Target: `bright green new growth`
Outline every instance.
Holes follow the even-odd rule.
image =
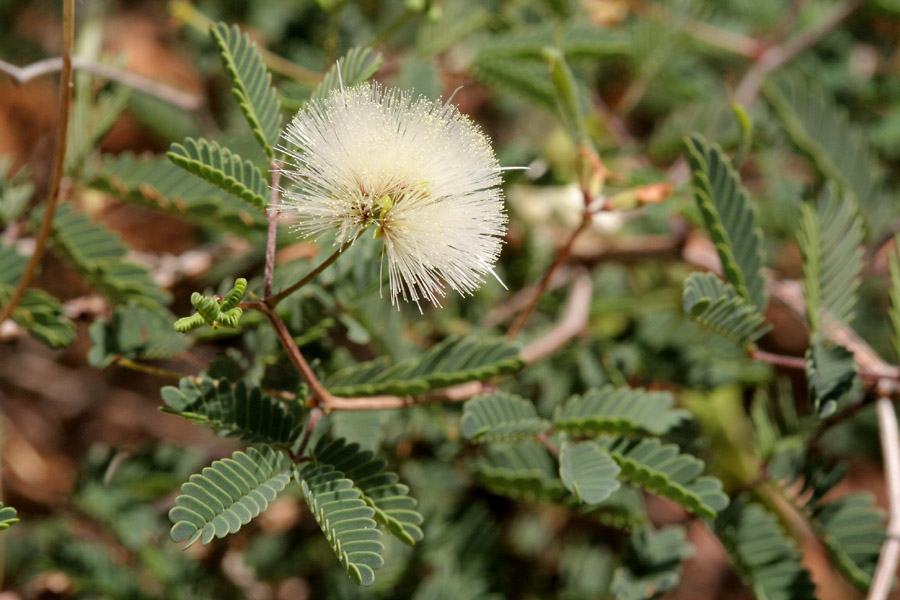
[[[178,166],[240,199],[260,210],[265,213],[269,186],[265,174],[249,160],[244,160],[235,153],[213,141],[202,139],[186,138],[182,144],[173,143],[167,155],[170,160]]]
[[[255,43],[251,41],[246,33],[241,33],[236,25],[229,27],[224,23],[218,23],[210,27],[210,34],[217,46],[224,66],[232,83],[232,92],[254,135],[269,158],[274,158],[277,144],[281,134],[281,107],[275,90],[271,84],[271,75],[267,70],[258,51]]]
[[[245,278],[238,278],[229,292],[220,301],[217,297],[205,296],[195,291],[191,297],[191,303],[197,311],[194,315],[178,319],[174,325],[175,330],[181,333],[185,333],[207,325],[215,329],[222,327],[236,328],[243,311],[238,305],[245,294],[247,283]]]
[[[20,520],[17,516],[17,512],[15,508],[8,506],[4,506],[2,502],[0,502],[0,531],[6,530],[16,524]]]
[[[181,488],[183,494],[175,499],[175,505],[169,512],[169,518],[174,524],[171,530],[171,539],[176,542],[186,541],[185,549],[199,540],[205,545],[215,537],[221,538],[235,532],[265,510],[290,480],[290,462],[285,454],[264,446],[261,451],[251,447],[245,452],[237,451],[229,458],[215,461],[198,474],[193,475]]]

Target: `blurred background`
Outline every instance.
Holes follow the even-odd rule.
[[[796,154],[758,91],[740,87],[762,53],[846,11],[791,58],[783,73],[813,81],[843,112],[890,190],[900,181],[900,2],[813,0],[448,0],[78,1],[76,55],[166,85],[147,94],[91,75],[77,80],[67,201],[122,238],[129,260],[145,267],[174,315],[187,315],[191,290],[217,287],[224,278],[259,274],[263,249],[259,232],[239,236],[205,221],[156,210],[139,181],[123,190],[108,173],[144,155],[160,155],[187,136],[205,135],[257,156],[207,32],[210,22],[236,23],[264,48],[286,109],[296,111],[332,63],[353,46],[370,46],[384,55],[376,80],[434,98],[450,97],[490,135],[502,165],[529,168],[504,174],[511,228],[498,273],[513,292],[538,279],[580,216],[576,149],[558,119],[543,47],[561,47],[576,74],[593,142],[608,171],[607,197],[618,197],[625,209],[600,217],[575,245],[574,258],[592,269],[594,294],[587,333],[548,361],[532,366],[518,378],[519,390],[547,411],[571,394],[610,382],[669,389],[698,416],[698,425],[676,433],[678,444],[703,455],[732,490],[746,482],[746,465],[755,462],[746,413],[755,385],[765,384],[803,408],[807,391],[801,374],[775,371],[682,316],[680,283],[693,269],[681,259],[690,247],[703,251],[682,155],[682,139],[694,130],[736,152],[742,137],[729,101],[739,99],[754,119],[755,137],[741,175],[758,206],[770,269],[781,277],[803,277],[795,236],[800,205],[814,176],[809,164]],[[458,439],[458,405],[334,416],[332,428],[389,458],[418,499],[426,521],[424,542],[412,549],[391,542],[374,588],[358,589],[348,580],[298,497],[285,496],[240,534],[183,552],[169,540],[167,514],[181,481],[240,446],[157,409],[167,377],[91,360],[92,324],[115,314],[88,279],[51,251],[35,284],[60,299],[76,325],[72,345],[52,350],[13,327],[0,327],[0,434],[2,501],[17,508],[22,522],[0,535],[0,600],[68,598],[416,598],[605,598],[621,567],[615,554],[631,541],[615,530],[557,507],[508,500],[474,485],[465,463],[473,451]],[[297,322],[324,328],[311,342],[313,356],[331,367],[382,354],[400,359],[445,334],[463,335],[479,327],[504,331],[506,290],[490,282],[471,299],[450,298],[444,310],[391,309],[349,260],[322,284],[345,304],[297,308]],[[665,499],[644,499],[652,523],[685,527],[674,554],[655,559],[632,546],[633,598],[649,597],[659,589],[672,599],[752,598],[708,527]],[[0,72],[0,193],[38,203],[47,193],[56,126],[56,72],[20,83]],[[61,2],[0,0],[0,60],[20,66],[61,54]],[[210,339],[152,366],[179,375],[256,364],[270,380],[287,376],[270,334],[251,330],[239,338]],[[848,476],[833,492],[870,491],[885,506],[877,435],[872,410],[863,410],[819,440],[825,454],[848,465]],[[891,356],[885,289],[885,245],[872,242],[857,329],[882,356]],[[806,524],[788,520],[824,600],[859,597],[838,574]],[[762,342],[766,349],[800,356],[808,343],[803,323],[775,304],[766,316],[776,327]],[[289,236],[281,240],[278,263],[302,273],[317,247]],[[531,322],[535,331],[548,327],[564,304],[568,265]],[[3,240],[28,245],[28,235],[6,226]],[[210,214],[222,222],[242,216],[221,205]],[[731,439],[729,456],[714,446]]]

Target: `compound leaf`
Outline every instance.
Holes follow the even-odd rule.
[[[340,89],[341,85],[345,88],[349,88],[365,82],[377,72],[383,61],[382,54],[367,47],[353,47],[326,73],[322,81],[313,92],[311,98],[316,99],[325,99],[334,90]]]
[[[509,440],[530,437],[550,429],[550,422],[539,417],[533,403],[518,396],[501,392],[496,393],[480,395],[468,400],[464,405],[461,423],[461,433],[467,439],[474,442]]]
[[[260,449],[250,448],[245,452],[237,451],[230,458],[214,461],[211,466],[204,468],[200,474],[193,474],[181,488],[182,494],[176,498],[175,505],[169,512],[169,517],[172,522],[171,537],[175,542],[186,541],[185,549],[199,540],[205,545],[215,537],[221,538],[235,532],[266,509],[290,480],[290,461],[285,454],[268,447]]]
[[[271,81],[272,77],[266,68],[254,42],[234,24],[230,28],[222,22],[210,26],[210,34],[217,46],[226,71],[232,83],[232,92],[259,143],[270,158],[274,158],[276,146],[281,132],[281,120],[279,100]]]
[[[671,393],[663,391],[652,391],[607,385],[601,388],[591,390],[581,396],[573,396],[557,409],[552,423],[556,429],[569,431],[576,434],[595,436],[600,434],[631,435],[662,435],[687,417],[688,412],[673,408],[674,399]]]
[[[559,472],[564,485],[578,500],[587,504],[596,504],[605,500],[620,486],[616,478],[620,471],[615,461],[598,447],[594,442],[586,441],[572,444],[567,441],[561,445],[559,459],[560,463]]]
[[[312,463],[294,466],[294,476],[301,486],[303,494],[312,513],[348,576],[358,585],[368,586],[374,582],[374,571],[383,565],[381,535],[373,518],[375,510],[366,503],[352,481],[329,465]]]
[[[683,295],[683,308],[692,319],[715,331],[721,335],[747,348],[769,330],[762,315],[740,295],[730,283],[723,282],[716,276],[710,273],[693,273],[685,280]]]
[[[249,160],[244,160],[228,148],[203,138],[198,139],[186,138],[182,144],[173,143],[167,155],[172,162],[192,174],[210,183],[253,206],[261,211],[265,211],[267,205],[268,183],[265,174]]]

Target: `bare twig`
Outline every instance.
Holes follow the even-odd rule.
[[[137,362],[122,356],[117,356],[114,361],[118,366],[168,379],[179,380],[183,378],[192,378],[192,376],[156,367],[146,364]]]
[[[270,169],[272,173],[271,194],[271,201],[267,211],[268,223],[267,245],[265,259],[264,284],[264,298],[269,299],[272,294],[272,286],[274,271],[275,254],[277,242],[277,234],[278,208],[280,201],[280,195],[281,191],[279,187],[282,166],[280,161],[274,160],[270,164]]]
[[[852,0],[839,6],[819,24],[800,34],[790,38],[783,43],[771,47],[761,54],[748,70],[736,88],[734,99],[740,105],[749,106],[756,98],[766,78],[773,72],[800,54],[814,45],[852,14],[863,4],[865,0]]]
[[[11,316],[23,297],[27,288],[31,283],[40,264],[58,204],[63,193],[62,182],[64,171],[73,83],[72,53],[74,46],[74,32],[75,14],[74,0],[65,0],[63,16],[63,45],[62,68],[60,80],[59,107],[56,147],[50,188],[43,217],[34,248],[23,275],[5,308],[0,313],[0,325]]]
[[[295,460],[298,459],[302,459],[305,451],[309,443],[315,428],[324,414],[323,410],[318,407],[314,407],[310,413],[300,445],[297,451],[294,455]]]
[[[203,97],[183,91],[162,83],[108,64],[99,63],[86,58],[78,57],[72,57],[72,66],[75,70],[88,72],[93,74],[138,90],[189,111],[198,109],[203,103]],[[53,57],[32,63],[24,67],[18,67],[10,63],[0,60],[0,72],[4,72],[11,76],[18,84],[23,84],[35,78],[62,70],[64,60],[60,57]]]
[[[507,333],[507,339],[513,340],[525,325],[548,287],[556,271],[568,259],[576,238],[592,223],[592,214],[586,206],[583,212],[581,221],[577,228],[573,231],[558,252],[553,262],[540,281],[528,303],[513,323]]]
[[[307,284],[339,258],[342,253],[356,240],[358,236],[343,242],[328,258],[313,269],[298,281],[278,293],[269,296],[266,300],[268,305],[273,308],[282,300]]]
[[[334,398],[317,377],[295,343],[288,329],[276,311],[261,302],[255,303],[241,303],[263,312],[272,325],[280,342],[302,377],[309,387],[316,404],[328,408],[330,407]]]
[[[806,370],[806,361],[805,357],[782,355],[768,352],[754,348],[750,352],[750,357],[757,360],[779,367],[798,370]],[[900,372],[889,373],[881,370],[874,372],[861,368],[856,371],[858,376],[867,381],[876,383],[885,380],[898,381],[900,378]],[[839,337],[844,334],[836,332]]]
[[[575,279],[564,310],[557,324],[546,334],[521,351],[519,356],[528,364],[532,364],[552,354],[583,331],[587,323],[592,292],[592,286],[590,278],[586,271],[582,271]],[[414,405],[444,402],[461,402],[484,392],[490,387],[481,381],[473,381],[433,391],[426,395],[419,397],[381,396],[352,398],[332,396],[327,407],[333,410],[365,410],[398,409]]]
[[[898,431],[897,417],[890,396],[880,394],[876,404],[884,465],[887,484],[890,516],[885,539],[873,577],[867,600],[885,600],[889,594],[900,557],[900,435]]]

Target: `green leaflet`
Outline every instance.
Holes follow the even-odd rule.
[[[349,577],[358,585],[368,586],[374,582],[374,571],[383,565],[382,553],[385,548],[380,541],[381,534],[372,518],[375,512],[361,497],[360,491],[354,487],[353,482],[329,465],[308,463],[294,466],[294,477],[300,483],[303,494],[311,511]]]
[[[574,494],[576,499],[587,504],[596,504],[605,500],[620,487],[616,477],[621,472],[615,461],[598,447],[595,443],[588,441],[573,443],[566,441],[561,446],[559,459],[560,465],[559,470],[560,478],[567,489]]]
[[[851,391],[856,374],[856,366],[853,353],[842,346],[836,345],[816,334],[811,340],[806,355],[806,372],[810,393],[814,400],[817,413],[822,419],[834,413],[842,399]]]
[[[412,359],[387,367],[379,360],[359,364],[334,373],[326,380],[326,386],[336,396],[363,396],[384,394],[405,395],[423,394],[433,389],[445,387],[469,381],[490,379],[499,375],[512,373],[521,369],[524,363],[519,357],[517,347],[500,339],[448,338],[424,352],[419,359]]]
[[[298,402],[286,404],[262,393],[258,387],[248,388],[243,382],[233,383],[205,378],[196,384],[191,378],[182,378],[178,388],[170,386],[162,387],[161,394],[167,406],[161,410],[210,427],[220,435],[238,438],[247,443],[262,443],[275,447],[285,449],[293,445],[302,428],[304,410]]]
[[[349,50],[325,75],[322,81],[312,93],[311,98],[321,100],[326,98],[334,90],[340,89],[341,84],[346,89],[360,84],[371,78],[379,69],[383,61],[383,55],[366,47],[354,47]]]
[[[823,323],[827,328],[851,324],[854,317],[863,264],[863,231],[854,200],[850,196],[839,197],[832,186],[827,186],[820,197],[817,211],[809,203],[801,206],[801,225],[798,237],[804,261],[805,280],[804,285],[810,328],[814,334]]]
[[[615,440],[598,441],[599,446],[611,455],[621,469],[620,478],[646,490],[674,501],[688,510],[701,516],[712,518],[728,504],[728,498],[722,491],[722,484],[715,477],[701,476],[705,463],[690,455],[680,453],[678,447],[673,444],[665,444],[655,439],[631,440],[620,438]]]
[[[484,487],[497,494],[528,501],[557,502],[567,495],[566,489],[557,474],[557,468],[546,449],[534,440],[523,440],[518,442],[493,444],[488,449],[487,456],[472,461],[469,466],[476,480]]]
[[[228,148],[203,138],[196,140],[192,138],[185,138],[183,144],[173,143],[167,155],[172,162],[192,174],[212,184],[258,209],[265,212],[268,200],[269,187],[265,174],[249,160],[244,160]]]
[[[0,531],[7,529],[19,522],[20,519],[17,516],[17,512],[15,508],[8,506],[4,506],[2,502],[0,502]]]
[[[846,110],[836,105],[821,87],[814,83],[794,76],[782,75],[763,87],[764,96],[793,144],[808,157],[815,167],[826,179],[836,182],[844,193],[852,195],[866,214],[866,222],[874,233],[880,232],[892,221],[896,213],[884,191],[884,171],[868,144],[863,131],[851,123]]]
[[[245,202],[236,199],[207,182],[180,168],[164,157],[140,157],[127,153],[114,156],[104,155],[101,163],[93,165],[87,174],[90,185],[107,192],[122,200],[167,213],[189,221],[217,228],[224,228],[240,235],[248,236],[264,228],[267,219],[258,210],[249,210]]]
[[[230,27],[220,22],[210,27],[210,35],[218,47],[223,64],[232,83],[232,92],[254,135],[270,159],[275,156],[275,148],[281,133],[281,120],[279,99],[271,83],[272,78],[265,66],[255,44],[246,33],[241,33],[236,24]]]
[[[385,527],[387,531],[408,545],[413,545],[424,537],[420,527],[423,521],[422,515],[415,510],[417,503],[415,499],[409,496],[409,488],[400,483],[397,474],[385,470],[386,462],[373,456],[372,451],[362,451],[357,443],[348,444],[342,439],[331,440],[326,437],[321,437],[311,455],[317,463],[328,465],[341,472],[353,482],[367,504],[374,509],[373,519]]]
[[[134,302],[153,307],[168,304],[171,300],[171,295],[156,284],[146,268],[124,260],[127,249],[116,235],[105,228],[92,222],[87,216],[73,211],[69,205],[61,205],[54,216],[50,238],[54,249],[61,254],[87,279],[88,283],[115,302],[122,303]]]
[[[708,144],[704,139],[693,134],[686,141],[689,162],[692,168],[695,197],[706,227],[716,246],[726,279],[733,285],[738,294],[760,313],[764,312],[767,300],[765,279],[762,273],[762,235],[756,224],[756,211],[741,184],[739,176],[719,146]]]
[[[815,586],[808,571],[802,566],[800,554],[793,540],[783,531],[776,518],[758,505],[736,499],[728,509],[722,512],[715,522],[715,532],[722,541],[741,577],[759,600],[815,600]]]
[[[472,65],[472,75],[480,82],[502,90],[514,93],[535,104],[552,112],[556,112],[556,104],[553,87],[545,64],[539,62],[494,56],[488,53],[478,54]]]
[[[215,461],[199,473],[194,475],[181,487],[182,495],[175,499],[175,505],[169,512],[169,517],[172,522],[171,537],[175,542],[187,541],[185,549],[199,540],[205,545],[215,537],[221,538],[235,532],[266,509],[290,480],[290,462],[285,454],[264,446],[261,451],[251,447],[245,452],[237,451],[229,458]]]
[[[166,309],[152,308],[136,304],[128,304],[115,307],[109,319],[97,318],[91,325],[88,331],[93,345],[88,354],[88,361],[94,368],[106,368],[119,356],[134,360],[146,360],[172,358],[186,350],[192,345],[192,340],[173,331],[171,325],[174,317]]]
[[[553,426],[558,430],[564,430],[581,435],[613,434],[618,435],[662,435],[687,417],[688,413],[683,410],[673,408],[674,398],[671,393],[663,391],[649,391],[608,385],[601,388],[591,390],[581,396],[573,396],[557,409],[554,415]]]
[[[694,548],[687,540],[685,529],[679,526],[670,526],[655,530],[647,527],[634,531],[627,541],[623,554],[623,565],[616,570],[612,583],[611,590],[617,600],[644,600],[648,598],[657,597],[663,592],[674,589],[680,581],[683,562],[693,555]]]
[[[530,437],[550,429],[550,422],[539,417],[533,404],[521,397],[501,392],[491,394],[484,394],[468,400],[464,405],[460,429],[463,436],[470,441],[477,442],[508,440]]]
[[[762,315],[741,296],[730,283],[723,282],[716,276],[710,273],[693,273],[685,280],[683,295],[683,308],[692,319],[715,331],[721,335],[745,347],[749,346],[767,332],[769,328]]]

